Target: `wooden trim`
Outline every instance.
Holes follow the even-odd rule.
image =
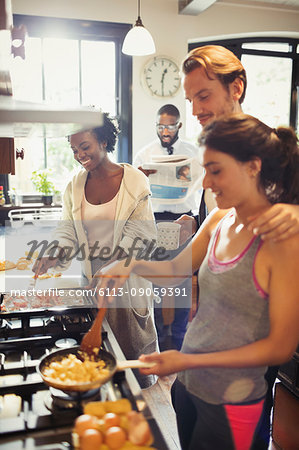
[[[12,138],[0,138],[0,173],[2,174],[6,174],[11,173],[9,174],[15,175],[15,166],[14,145],[14,139]]]

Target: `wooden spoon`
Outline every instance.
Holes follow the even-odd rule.
[[[106,313],[107,308],[104,303],[101,308],[99,308],[97,315],[91,327],[83,337],[80,347],[80,351],[90,354],[94,353],[94,348],[100,348],[102,343],[102,332],[101,334],[102,327],[102,323]]]

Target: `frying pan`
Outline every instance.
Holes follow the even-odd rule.
[[[59,361],[71,354],[75,355],[82,360],[82,349],[80,353],[80,346],[73,346],[75,347],[61,349],[54,351],[49,354],[42,357],[37,368],[37,371],[45,383],[51,387],[67,392],[85,392],[97,388],[101,386],[111,379],[116,371],[128,368],[151,367],[156,364],[152,363],[144,363],[138,360],[124,361],[117,362],[114,356],[110,353],[102,349],[99,350],[98,354],[93,356],[95,361],[103,360],[106,364],[105,368],[108,372],[95,381],[83,383],[66,384],[59,381],[56,382],[44,375],[44,369],[49,366],[50,362]]]

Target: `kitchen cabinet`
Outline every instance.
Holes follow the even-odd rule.
[[[10,174],[14,175],[15,173],[15,165],[14,144],[14,139],[12,138],[6,138],[2,137],[1,139],[0,137],[0,173],[3,174]]]
[[[299,438],[299,430],[298,426],[299,420],[299,398],[297,397],[291,392],[281,383],[276,383],[275,388],[273,415],[273,429],[272,436],[274,443],[278,445],[280,449],[291,450],[298,450]]]

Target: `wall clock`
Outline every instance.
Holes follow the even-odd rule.
[[[174,61],[167,57],[162,56],[158,56],[153,58],[145,64],[142,74],[142,83],[145,87],[153,96],[162,97],[170,97],[176,94],[180,86],[180,78],[179,69],[177,65]]]

